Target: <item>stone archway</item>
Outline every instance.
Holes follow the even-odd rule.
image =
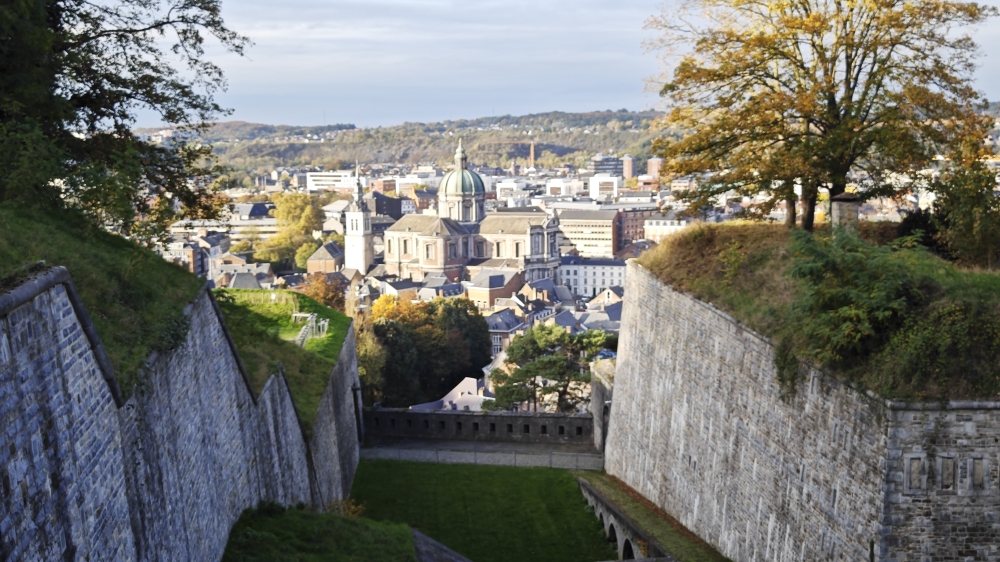
[[[618,540],[616,530],[613,523],[608,526],[607,538],[608,542],[614,543],[617,550],[617,546]]]
[[[625,539],[624,544],[622,549],[621,560],[630,560],[635,559],[635,555],[633,549],[631,541],[629,539]]]

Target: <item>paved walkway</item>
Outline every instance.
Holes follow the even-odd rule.
[[[546,467],[585,470],[603,470],[604,456],[591,446],[578,444],[554,444],[447,440],[379,437],[370,439],[361,450],[361,458],[368,458],[448,463],[514,466],[523,467]]]
[[[414,529],[411,529],[416,555],[418,562],[472,562],[472,561]]]

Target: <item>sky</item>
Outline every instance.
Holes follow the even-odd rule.
[[[654,33],[643,29],[645,19],[663,9],[660,0],[275,0],[223,0],[223,14],[227,25],[255,42],[242,57],[209,48],[210,58],[225,70],[229,88],[216,99],[234,112],[223,119],[275,124],[310,125],[349,123],[365,127],[511,114],[516,115],[553,111],[584,111],[614,109],[650,110],[658,101],[646,83],[663,69],[654,53],[647,53],[642,43]],[[1000,18],[973,33],[984,51],[976,83],[992,99],[1000,99]],[[140,115],[140,127],[161,125],[152,115]]]

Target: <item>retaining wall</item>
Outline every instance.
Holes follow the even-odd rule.
[[[258,398],[253,396],[210,294],[204,290],[186,310],[191,325],[185,342],[171,353],[151,356],[135,395],[123,404],[102,349],[65,270],[59,267],[0,297],[0,420],[10,446],[0,451],[0,484],[4,492],[0,510],[0,559],[179,560],[220,559],[231,527],[242,511],[263,499],[289,504],[301,501],[318,506],[346,495],[358,456],[357,424],[350,415],[354,398],[343,389],[358,385],[353,348],[346,345],[323,400],[331,412],[319,415],[311,449],[306,442],[283,376],[272,376]],[[319,437],[336,433],[337,439]]]
[[[1000,559],[1000,403],[904,404],[886,403],[813,370],[804,378],[793,400],[782,401],[773,364],[773,347],[769,341],[708,304],[672,290],[632,260],[627,268],[626,291],[611,417],[605,454],[607,471],[634,488],[734,561],[876,560],[897,561]]]
[[[571,414],[508,412],[422,411],[391,408],[364,411],[364,423],[366,434],[374,436],[433,438],[456,440],[522,442],[531,443],[593,443],[593,417],[586,414]]]

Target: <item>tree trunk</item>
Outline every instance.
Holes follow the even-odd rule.
[[[794,193],[788,197],[785,202],[786,208],[786,214],[785,225],[790,228],[796,227],[796,209],[797,199]]]
[[[804,211],[801,225],[803,229],[809,232],[813,232],[814,228],[815,214],[815,210],[817,198],[817,190],[814,183],[803,183],[803,192],[802,199],[804,207]]]

